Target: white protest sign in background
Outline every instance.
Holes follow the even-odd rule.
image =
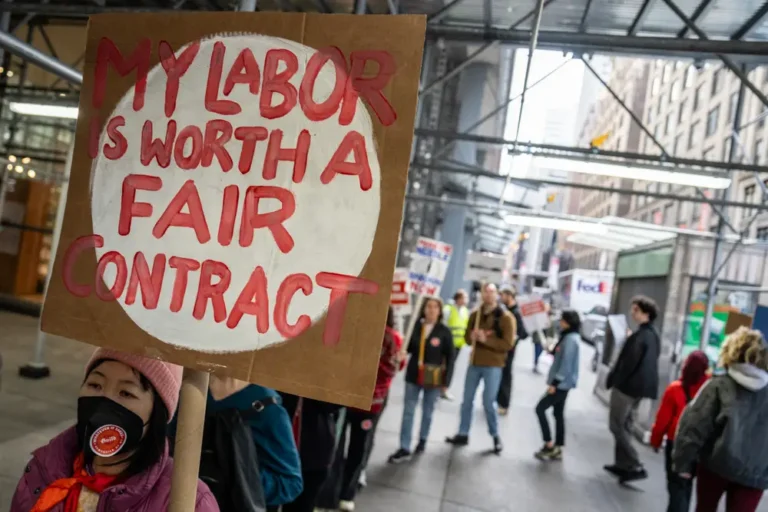
[[[398,309],[401,309],[410,305],[409,279],[409,270],[406,268],[396,268],[394,274],[390,304]]]
[[[346,72],[312,48],[285,39],[251,34],[207,39],[168,54],[148,73],[142,110],[138,113],[133,89],[118,103],[103,131],[93,163],[91,201],[94,232],[104,239],[95,249],[105,284],[114,292],[122,308],[141,329],[167,343],[204,352],[239,352],[262,348],[290,339],[327,314],[331,293],[328,281],[339,275],[359,276],[371,252],[380,210],[380,171],[370,115],[361,98],[345,95]],[[341,107],[341,113],[323,117],[305,108],[307,104]],[[177,98],[170,113],[166,98],[176,87]]]
[[[409,271],[410,287],[411,292],[417,294],[435,296],[439,295],[447,270],[452,252],[452,245],[424,237],[420,237],[417,242],[416,248],[413,255]]]
[[[541,296],[535,294],[518,296],[517,300],[521,315],[527,331],[531,333],[544,330],[550,327],[550,319],[546,309],[546,305]]]
[[[469,281],[488,282],[498,284],[503,282],[507,263],[507,259],[504,255],[490,253],[469,251],[467,254],[466,265],[464,276],[464,280]]]

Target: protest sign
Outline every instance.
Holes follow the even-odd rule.
[[[525,328],[529,332],[533,332],[542,331],[550,327],[550,320],[544,300],[538,294],[518,296],[517,300]]]
[[[410,303],[410,294],[408,290],[409,272],[407,268],[395,268],[390,304],[395,307],[407,307]]]
[[[360,16],[271,13],[174,13],[161,14],[99,15],[90,19],[73,164],[63,229],[41,324],[46,332],[177,363],[196,370],[213,371],[307,397],[366,408],[371,400],[380,348],[390,294],[411,143],[425,22],[421,16]]]
[[[435,296],[439,295],[447,270],[452,252],[452,245],[423,237],[419,237],[412,259],[409,272],[410,290],[414,294]]]

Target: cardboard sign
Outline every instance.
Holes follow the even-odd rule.
[[[547,329],[550,325],[550,319],[546,309],[546,305],[543,299],[538,295],[533,294],[529,295],[518,296],[517,300],[521,315],[527,331],[532,332],[541,331]]]
[[[410,287],[411,293],[435,296],[439,295],[442,284],[444,280],[452,251],[452,245],[423,237],[419,237],[409,271]]]
[[[64,225],[41,325],[46,332],[178,363],[193,369],[214,371],[303,396],[361,407],[370,405],[380,349],[379,331],[383,333],[397,244],[412,135],[425,22],[422,16],[359,16],[274,13],[175,13],[161,14],[99,15],[90,19],[76,143]]]
[[[408,268],[395,268],[390,305],[398,307],[407,307],[410,303],[410,292],[408,291],[409,273]]]
[[[504,281],[504,275],[507,264],[507,259],[504,255],[490,253],[469,251],[467,254],[467,261],[463,280],[470,281],[487,282],[499,284]]]

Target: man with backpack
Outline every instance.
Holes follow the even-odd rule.
[[[507,414],[511,399],[512,381],[512,367],[518,341],[528,338],[528,333],[525,328],[521,314],[516,299],[516,294],[514,290],[510,288],[504,288],[501,292],[501,301],[508,311],[514,316],[517,326],[515,343],[512,348],[508,353],[502,373],[501,382],[497,396],[498,410],[499,415],[504,416]]]
[[[506,308],[498,304],[498,292],[495,284],[489,283],[482,287],[482,304],[470,316],[465,340],[473,347],[466,375],[459,431],[457,435],[447,438],[447,442],[456,446],[466,446],[472,421],[474,398],[481,381],[485,384],[482,398],[490,435],[493,439],[495,453],[501,453],[503,446],[498,431],[498,420],[495,403],[508,352],[513,348],[517,327],[515,318]]]

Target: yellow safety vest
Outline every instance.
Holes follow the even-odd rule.
[[[467,328],[470,314],[468,308],[464,306],[460,308],[453,304],[451,304],[446,306],[446,310],[444,313],[446,317],[446,323],[452,333],[454,344],[456,348],[462,348],[465,344],[465,332]]]

